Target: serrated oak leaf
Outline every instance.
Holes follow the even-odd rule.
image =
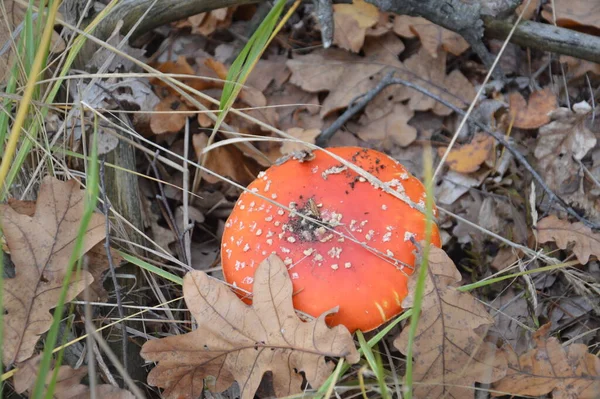
[[[45,177],[42,183],[33,217],[19,213],[6,204],[0,207],[3,230],[15,269],[16,276],[11,279],[6,279],[4,285],[4,341],[3,362],[7,365],[26,360],[32,356],[37,342],[42,334],[50,328],[53,318],[50,310],[56,306],[62,287],[68,262],[71,256],[84,210],[84,192],[75,180],[64,182],[52,177]],[[94,214],[88,226],[85,236],[82,255],[105,237],[104,219],[102,215]],[[92,275],[84,270],[73,274],[67,296],[67,301],[71,300],[93,281]]]
[[[536,348],[529,351],[519,356],[510,349],[506,349],[506,356],[508,360],[508,370],[506,376],[493,385],[492,396],[514,395],[523,396],[542,396],[552,392],[552,398],[557,399],[592,399],[597,398],[600,391],[600,359],[593,354],[589,353],[586,344],[572,344],[564,348],[555,337],[547,337],[550,324],[546,324],[535,333],[533,338]]]
[[[422,305],[421,313],[413,346],[414,367],[413,380],[419,384],[414,386],[414,397],[431,399],[440,398],[473,398],[475,391],[473,387],[475,382],[490,383],[503,377],[506,371],[506,360],[494,346],[483,341],[483,334],[481,330],[495,322],[481,303],[468,293],[459,292],[455,287],[462,277],[446,253],[441,249],[431,246],[429,260],[429,265]],[[394,346],[406,355],[408,348],[409,328],[405,328],[394,342]],[[418,272],[414,272],[409,281],[409,295],[403,300],[402,307],[412,307]]]
[[[600,254],[600,235],[595,233],[581,222],[571,223],[565,220],[559,220],[557,216],[551,215],[539,221],[537,225],[537,232],[539,243],[555,242],[558,247],[563,250],[567,249],[569,244],[573,244],[573,252],[581,264],[587,264],[591,255],[598,257]]]
[[[212,377],[209,388],[214,391],[223,391],[235,381],[239,383],[242,399],[252,399],[263,376],[268,371],[272,372],[274,389],[278,398],[302,391],[302,371],[312,387],[319,387],[330,374],[333,366],[326,362],[326,357],[344,357],[351,363],[357,362],[359,357],[350,334],[344,326],[327,327],[325,321],[328,312],[311,322],[302,322],[295,313],[292,303],[292,284],[286,267],[278,256],[272,255],[257,268],[254,279],[254,294],[252,306],[246,305],[224,284],[199,271],[195,271],[185,275],[183,288],[185,300],[198,325],[197,329],[189,333],[146,342],[141,353],[144,359],[159,363],[148,375],[148,384],[165,388],[164,397],[193,399],[200,396],[204,387],[204,378]]]

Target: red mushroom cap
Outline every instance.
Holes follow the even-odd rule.
[[[225,226],[222,243],[222,266],[226,281],[251,293],[254,273],[259,264],[272,253],[277,254],[287,265],[294,289],[293,303],[296,309],[315,317],[337,306],[340,310],[328,320],[330,325],[343,324],[352,332],[358,329],[369,332],[402,311],[401,302],[407,294],[407,281],[415,262],[415,247],[411,239],[425,240],[425,189],[421,182],[410,174],[401,164],[384,154],[374,150],[351,147],[327,148],[327,150],[373,175],[385,185],[385,189],[369,181],[322,150],[313,151],[313,158],[302,160],[292,159],[268,169],[257,178],[240,197]],[[440,247],[439,231],[434,224],[432,243]],[[272,201],[268,201],[254,194],[260,194]],[[398,197],[392,195],[389,190],[397,192]],[[316,224],[305,217],[320,221]]]

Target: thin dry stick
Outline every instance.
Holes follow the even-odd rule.
[[[471,120],[477,127],[494,138],[499,143],[504,146],[531,175],[534,179],[542,188],[550,198],[551,201],[556,201],[564,208],[567,213],[586,225],[591,228],[596,229],[600,229],[600,225],[589,221],[580,215],[561,198],[552,191],[545,183],[542,178],[529,163],[526,158],[509,143],[502,134],[491,129],[484,124],[476,120]],[[393,78],[394,82],[416,90],[434,99],[462,116],[467,116],[466,112],[450,103],[444,99],[413,83],[399,78]]]
[[[359,112],[384,89],[390,85],[394,84],[393,79],[394,72],[390,72],[381,80],[377,86],[365,93],[354,98],[350,103],[350,105],[343,114],[339,117],[326,129],[316,138],[315,144],[319,146],[325,146],[326,144],[341,127],[350,119]]]
[[[160,193],[156,197],[163,205],[168,217],[168,221],[172,228],[176,236],[181,250],[182,262],[188,265],[189,263],[187,259],[186,251],[185,246],[182,239],[183,235],[179,230],[177,223],[169,205],[163,187],[158,169],[156,165],[157,160],[160,150],[156,149],[155,156],[150,164],[152,168],[156,178]]]
[[[106,252],[109,269],[114,288],[117,305],[118,313],[124,324],[125,313],[122,303],[121,292],[121,288],[116,277],[115,264],[114,266],[110,244],[110,220],[109,216],[110,204],[106,195],[105,176],[105,163],[103,158],[100,164],[100,174],[101,188],[103,207],[103,211],[105,218],[105,230],[106,230],[104,246]],[[122,328],[122,360],[123,364],[128,364],[127,359],[127,346],[128,340],[126,328]]]

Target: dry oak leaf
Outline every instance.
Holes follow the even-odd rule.
[[[599,257],[600,253],[600,235],[595,233],[581,222],[571,223],[565,220],[561,220],[553,214],[539,221],[537,225],[537,232],[539,243],[555,242],[558,247],[563,250],[567,249],[569,245],[573,245],[572,249],[578,260],[582,265],[588,262],[591,255]]]
[[[446,163],[449,165],[450,169],[460,173],[469,173],[477,171],[484,162],[490,159],[493,153],[494,145],[494,139],[488,135],[483,133],[479,133],[475,135],[470,143],[452,148],[446,159]],[[442,157],[446,151],[446,148],[439,148],[438,151],[439,156]]]
[[[221,176],[229,178],[241,184],[246,185],[253,181],[259,172],[260,168],[254,160],[244,156],[240,150],[232,145],[221,146],[213,148],[207,154],[202,151],[207,147],[209,138],[204,133],[193,134],[192,142],[199,164],[206,156],[205,167]],[[202,177],[208,182],[213,184],[222,181],[219,177],[202,171]]]
[[[352,4],[333,4],[334,30],[334,34],[333,43],[344,49],[356,52],[360,51],[364,43],[367,29],[375,25],[379,19],[379,11],[375,6],[362,0],[353,0]]]
[[[88,374],[87,366],[74,369],[69,366],[60,366],[54,386],[53,398],[58,399],[88,399],[92,396],[89,387],[80,383],[81,379],[85,378]],[[14,377],[14,386],[17,393],[31,392],[34,386],[38,373],[41,354],[19,365]],[[100,384],[95,387],[96,397],[101,397],[104,399],[133,399],[136,397],[130,392],[108,384]],[[49,384],[53,378],[53,369],[48,373],[46,384]]]
[[[150,121],[150,127],[153,133],[158,135],[168,133],[175,133],[180,131],[185,125],[188,117],[195,115],[188,106],[177,96],[173,95],[169,95],[161,100],[154,108],[155,112],[151,114]]]
[[[315,140],[320,133],[321,133],[320,129],[304,129],[296,127],[296,128],[287,129],[287,133],[297,139],[310,144],[315,144]],[[282,155],[289,154],[298,151],[307,150],[311,149],[302,143],[291,141],[284,141],[282,145],[280,150]]]
[[[416,140],[417,134],[417,129],[407,124],[414,115],[414,111],[402,104],[394,104],[391,112],[384,116],[373,120],[366,119],[357,132],[358,136],[363,140],[368,141],[374,141],[381,145],[385,149],[390,149],[395,145],[406,147]]]
[[[422,48],[417,53],[404,62],[405,69],[401,71],[401,77],[411,81],[446,100],[455,106],[461,108],[466,108],[475,97],[476,93],[475,89],[466,77],[458,70],[454,70],[446,76],[446,62],[447,54],[440,50],[437,57],[432,57],[426,49]],[[404,96],[394,96],[394,101],[401,101],[404,97],[409,99],[409,107],[415,111],[423,111],[432,110],[435,114],[444,116],[451,114],[452,110],[426,95],[416,91],[401,87],[408,94]]]
[[[548,21],[552,23],[554,19],[552,8],[553,4],[555,8],[556,20],[556,24],[560,26],[588,32],[596,35],[600,34],[600,3],[594,0],[554,0],[545,5],[541,15]]]
[[[108,298],[108,294],[103,286],[103,276],[105,271],[109,268],[108,257],[104,246],[104,242],[100,242],[87,252],[86,257],[85,265],[87,269],[92,275],[95,280],[86,288],[90,296],[90,300],[97,301],[104,301]],[[35,213],[36,205],[35,201],[26,201],[9,198],[8,205],[15,211],[20,214],[33,217]],[[123,259],[117,251],[110,247],[110,249],[113,265],[118,266]],[[84,293],[79,295],[80,299],[84,300]]]
[[[438,248],[430,246],[429,265],[419,322],[413,346],[414,365],[413,378],[418,384],[414,386],[414,398],[473,398],[475,391],[473,387],[475,382],[490,383],[498,380],[504,376],[506,371],[506,361],[494,345],[483,340],[486,328],[495,322],[483,305],[468,293],[459,292],[455,287],[461,279],[461,275],[445,252]],[[418,273],[413,273],[409,280],[409,294],[402,303],[403,308],[412,307]],[[394,346],[403,353],[407,354],[409,328],[405,328],[394,341]]]
[[[339,49],[318,50],[306,55],[297,56],[287,62],[287,66],[292,72],[290,82],[309,92],[315,92],[330,91],[322,105],[321,117],[325,117],[332,112],[345,108],[356,98],[375,87],[387,72],[393,69],[402,70],[402,65],[396,56],[404,50],[403,42],[393,34],[389,34],[382,37],[368,38],[365,42],[364,50],[365,56],[361,57]]]
[[[547,337],[550,324],[545,324],[532,337],[537,347],[519,356],[511,349],[505,349],[505,355],[508,361],[508,370],[506,376],[493,384],[492,396],[512,395],[525,396],[541,396],[552,392],[552,399],[597,399],[600,391],[600,358],[588,352],[587,346],[583,344],[573,344],[563,347],[555,337]]]
[[[556,96],[549,87],[542,90],[536,91],[531,94],[527,103],[519,92],[513,92],[509,94],[509,102],[511,118],[514,118],[513,126],[518,128],[527,129],[536,129],[550,122],[550,113],[556,109],[558,105]]]
[[[215,377],[209,390],[220,392],[229,387],[235,380],[240,385],[240,398],[252,399],[265,372],[272,372],[273,387],[278,398],[302,392],[303,374],[312,387],[319,387],[331,373],[334,366],[326,361],[325,357],[345,357],[348,362],[355,363],[360,359],[349,331],[344,326],[326,327],[325,317],[332,312],[327,312],[311,322],[302,322],[295,313],[292,303],[292,284],[283,261],[275,255],[271,255],[257,268],[254,278],[254,291],[253,304],[249,306],[243,303],[226,285],[198,271],[188,273],[184,279],[183,289],[186,302],[199,327],[190,333],[146,342],[140,354],[147,360],[159,363],[148,375],[148,384],[165,388],[164,397],[192,399],[200,396],[204,387],[203,379],[209,376]]]
[[[550,188],[570,203],[571,199],[565,197],[573,194],[580,199],[573,199],[580,202],[583,198],[577,191],[581,185],[580,168],[578,161],[584,158],[588,152],[596,146],[597,141],[596,134],[599,133],[597,129],[592,123],[591,113],[587,115],[579,115],[565,108],[560,108],[549,114],[553,121],[539,129],[534,155],[538,162],[538,168]],[[582,202],[578,204],[583,208],[588,209]]]
[[[15,269],[16,277],[5,281],[4,292],[4,328],[5,332],[3,358],[4,364],[8,365],[26,360],[32,356],[37,342],[42,334],[49,329],[53,319],[50,311],[57,303],[68,263],[72,253],[84,208],[84,191],[79,189],[79,184],[74,180],[63,182],[50,176],[43,179],[39,193],[34,217],[20,214],[7,205],[0,206],[3,230]],[[88,251],[105,237],[104,217],[94,213],[86,231],[82,254]],[[92,275],[86,271],[82,271],[72,277],[67,296],[67,301],[71,300],[93,281]]]
[[[396,34],[406,38],[418,37],[422,45],[429,53],[432,57],[437,58],[439,49],[441,49],[454,55],[459,55],[466,51],[470,46],[460,34],[451,31],[433,23],[421,17],[415,17],[403,15],[395,16],[393,29]]]

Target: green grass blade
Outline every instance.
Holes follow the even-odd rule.
[[[87,171],[86,188],[86,197],[84,210],[72,253],[68,264],[59,299],[54,311],[53,322],[47,336],[37,378],[31,398],[36,399],[40,399],[43,397],[52,397],[52,393],[49,389],[45,395],[44,393],[45,381],[50,369],[53,351],[58,338],[59,327],[61,320],[72,274],[81,254],[83,243],[88,226],[95,211],[98,198],[99,188],[97,134],[95,134],[92,143],[92,150]]]
[[[121,251],[117,251],[125,260],[150,272],[166,279],[177,284],[182,285],[184,280],[180,277],[157,267],[136,257]]]

